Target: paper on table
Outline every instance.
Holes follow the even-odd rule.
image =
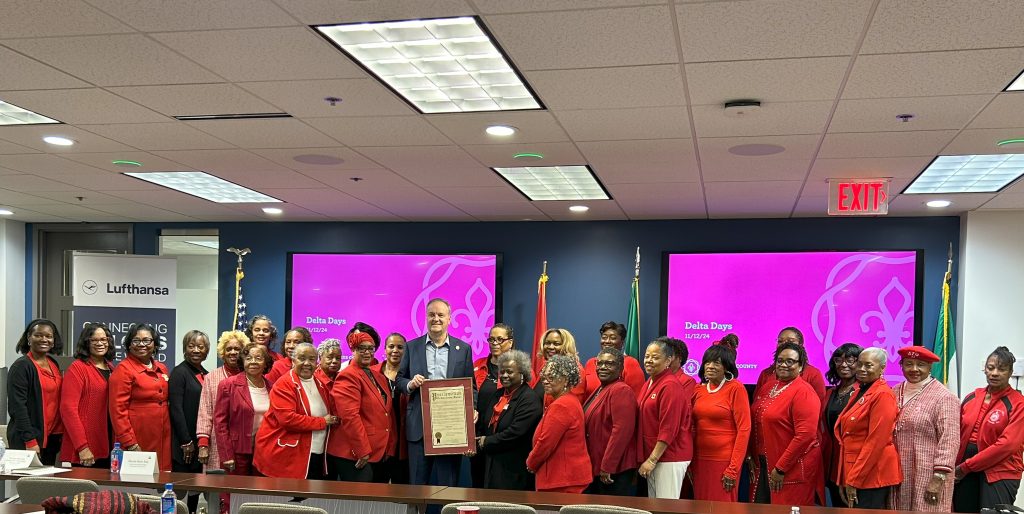
[[[40,467],[36,468],[30,468],[20,469],[9,471],[13,475],[38,476],[49,475],[63,473],[71,471],[71,469],[58,468],[54,467]]]

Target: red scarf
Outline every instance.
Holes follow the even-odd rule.
[[[504,394],[502,394],[494,408],[492,416],[489,425],[493,432],[496,428],[501,415],[508,405],[511,397],[522,385],[521,384],[514,389],[506,390]]]

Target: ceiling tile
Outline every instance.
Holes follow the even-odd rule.
[[[941,149],[941,154],[946,155],[977,154],[991,154],[1024,153],[1024,148],[1018,145],[996,146],[997,142],[1008,139],[1021,137],[1022,129],[985,129],[965,130],[959,133],[948,145]]]
[[[231,220],[240,221],[253,218],[251,213],[245,213],[226,204],[219,204],[163,187],[153,190],[106,190],[105,193],[110,195],[129,199],[136,202],[202,219],[212,216],[224,217],[223,221]],[[241,205],[250,206],[254,204],[233,204],[237,206]]]
[[[4,177],[3,182],[3,188],[8,190],[26,193],[33,193],[59,191],[79,191],[81,188],[64,183],[32,175],[9,175]]]
[[[90,123],[96,124],[107,123],[130,123],[163,122],[170,121],[167,117],[101,89],[65,89],[59,90],[13,91],[0,92],[0,98],[8,102],[69,124]]]
[[[384,188],[385,189],[367,187],[361,192],[353,195],[361,200],[402,218],[412,221],[421,221],[442,219],[453,219],[463,221],[473,221],[472,217],[433,194],[417,186],[410,185]]]
[[[164,189],[160,186],[119,173],[114,173],[103,171],[90,171],[86,172],[67,173],[47,175],[48,178],[88,190],[108,192],[112,190],[123,190],[148,191]]]
[[[93,133],[74,126],[62,124],[58,125],[40,125],[0,126],[0,139],[15,143],[35,150],[54,154],[92,152],[131,151],[132,148],[116,141],[99,136]],[[45,143],[42,138],[50,135],[66,137],[76,142],[73,146],[56,146]]]
[[[474,4],[478,7],[479,11],[485,14],[553,11],[575,9],[599,9],[617,7],[625,7],[639,5],[654,5],[663,4],[664,0],[474,0]]]
[[[1024,179],[1018,179],[1005,188],[1001,194],[1024,194]]]
[[[503,112],[465,113],[429,116],[428,122],[457,144],[491,144],[564,142],[570,140],[565,132],[550,112],[536,111],[510,111]],[[508,125],[516,128],[517,132],[511,136],[503,137],[488,135],[485,130],[490,125]]]
[[[283,207],[287,216],[292,206],[298,206],[331,218],[351,220],[398,221],[397,217],[375,206],[334,189],[321,187],[316,189],[266,189],[265,193],[288,202]]]
[[[0,76],[0,90],[54,89],[82,87],[89,87],[89,84],[54,68],[17,53],[7,48],[0,46],[0,69],[7,70],[17,70],[17,73],[5,73]],[[0,96],[0,100],[9,101],[4,96]]]
[[[1024,193],[1008,193],[1004,192],[999,194],[979,208],[981,210],[1004,209],[1024,210]]]
[[[61,154],[62,158],[74,161],[111,172],[150,171],[167,171],[172,170],[185,171],[192,170],[185,165],[145,152],[130,151],[130,152],[98,153],[75,153]],[[125,160],[138,162],[142,165],[138,167],[130,166],[118,166],[111,162],[115,160]]]
[[[398,146],[451,144],[451,141],[422,118],[414,116],[393,116],[389,117],[316,118],[305,120],[308,124],[348,146]]]
[[[1024,48],[1000,49],[906,54],[876,55],[863,55],[858,57],[843,93],[843,98],[873,98],[984,94],[997,94],[1021,71],[1021,64],[1024,60]],[[894,70],[898,70],[898,80],[894,80]]]
[[[387,147],[369,147],[355,148],[358,152],[371,158],[402,176],[419,185],[432,188],[449,186],[466,187],[500,186],[505,182],[492,170],[480,164],[470,155],[460,148],[453,146],[432,146],[399,148]]]
[[[40,152],[40,150],[16,144],[11,142],[0,140],[0,155],[7,154],[35,153]]]
[[[88,130],[121,142],[141,150],[170,150],[231,148],[232,145],[191,127],[184,123],[175,121],[167,123],[139,124],[82,125]]]
[[[578,146],[602,182],[607,185],[625,183],[699,182],[699,176],[694,151],[693,141],[689,139],[663,139],[665,140],[606,141],[578,143]]]
[[[396,187],[416,187],[413,183],[401,176],[389,170],[380,169],[349,170],[302,170],[303,174],[324,184],[344,192],[356,198],[362,198],[366,194],[375,190],[388,189]],[[358,182],[352,178],[359,178]]]
[[[207,68],[232,81],[260,81],[335,78],[362,78],[366,75],[341,53],[307,27],[289,27],[203,32],[185,32],[153,34],[154,38]]]
[[[310,25],[366,21],[403,20],[439,17],[449,17],[474,14],[473,9],[463,0],[392,0],[384,2],[357,0],[295,0],[281,3],[283,8],[304,23]]]
[[[177,0],[173,2],[140,2],[133,0],[89,0],[91,4],[114,16],[141,31],[151,32],[189,30],[220,29],[293,25],[298,24],[295,20],[269,0]]]
[[[630,219],[681,219],[706,218],[707,214],[705,207],[703,192],[699,183],[650,183],[648,184],[616,184],[608,186],[612,196]]]
[[[134,32],[131,28],[81,0],[7,0],[4,4],[4,15],[0,20],[0,34],[5,38],[12,38],[119,33]]]
[[[686,107],[662,107],[660,108],[647,108],[565,111],[555,112],[556,116],[574,141],[595,141],[666,138],[688,138],[691,134]]]
[[[126,204],[108,204],[95,207],[96,209],[105,213],[127,219],[131,219],[146,222],[192,222],[203,221],[200,219],[176,212],[133,202]]]
[[[105,205],[125,205],[134,203],[129,200],[93,191],[62,191],[44,192],[43,191],[35,193],[37,196],[62,203],[92,207],[100,209]]]
[[[137,86],[109,88],[109,91],[168,116],[223,114],[263,113],[278,112],[277,108],[263,101],[233,84],[198,84],[155,86]],[[87,123],[100,123],[94,120]]]
[[[747,157],[728,154],[723,156],[709,156],[701,160],[702,177],[705,183],[712,182],[788,181],[802,181],[806,176],[811,163],[810,159],[761,159],[757,157]]]
[[[821,101],[817,102],[788,102],[784,103],[770,102],[763,103],[758,111],[742,117],[728,117],[722,105],[698,105],[692,107],[695,133],[700,137],[754,136],[769,135],[818,134],[823,131],[832,108],[833,101]]]
[[[1016,92],[998,94],[987,107],[967,126],[972,129],[995,128],[1017,128],[1024,135],[1024,98],[1024,94]]]
[[[245,150],[235,149],[214,149],[212,150],[163,151],[153,152],[161,157],[184,164],[194,169],[220,175],[220,172],[257,174],[261,172],[278,172],[288,170],[286,168]]]
[[[729,152],[730,148],[741,145],[757,144],[762,145],[777,145],[786,149],[780,153],[746,158],[752,160],[800,160],[813,158],[820,139],[820,135],[786,135],[784,136],[761,136],[739,137],[705,138],[699,138],[700,157],[703,162],[705,159],[716,160],[730,159],[736,155]]]
[[[853,52],[871,7],[872,0],[851,0],[840,2],[822,2],[818,0],[781,0],[772,2],[717,2],[677,5],[677,15],[686,62],[700,62],[757,59],[849,55]],[[740,42],[756,42],[756,44],[744,44]]]
[[[221,82],[220,78],[145,36],[134,34],[33,39],[5,40],[5,45],[89,82],[100,86]]]
[[[593,109],[684,105],[683,84],[679,66],[675,64],[566,70],[533,71],[525,74],[527,79],[547,107],[553,109]]]
[[[690,99],[693,104],[706,104],[721,105],[728,101],[742,99],[753,99],[768,102],[808,101],[817,100],[833,100],[838,94],[841,82],[850,61],[850,57],[824,57],[820,58],[780,59],[753,61],[689,63],[685,67]]]
[[[277,119],[215,120],[188,122],[190,126],[242,148],[297,148],[315,146],[331,146],[338,143],[299,120],[284,118]]]
[[[778,217],[787,218],[795,205],[802,181],[763,181],[761,182],[717,182],[704,184],[710,218],[749,218]]]
[[[26,207],[31,208],[38,205],[57,204],[62,203],[57,201],[42,197],[35,194],[31,194],[0,188],[0,206],[9,207]]]
[[[377,168],[381,167],[369,159],[346,147],[318,147],[313,148],[263,149],[255,149],[251,151],[282,166],[301,172],[312,171],[327,171],[333,173],[337,170],[357,170]],[[321,156],[327,158],[342,159],[340,163],[327,165],[302,163],[294,159],[298,156]]]
[[[827,217],[828,201],[828,196],[814,196],[802,195],[799,199],[796,206],[793,211],[792,217],[796,218]]]
[[[484,21],[520,70],[564,69],[675,63],[679,61],[671,21],[671,9],[667,6],[653,6],[584,11],[566,11],[546,13],[530,13],[486,16]]]
[[[935,156],[956,135],[956,131],[947,130],[945,131],[921,131],[826,134],[818,157],[825,158]]]
[[[26,173],[41,175],[59,174],[79,172],[93,172],[100,171],[91,166],[55,155],[47,154],[19,154],[17,155],[6,155],[0,156],[0,166]]]
[[[245,89],[276,106],[281,110],[299,118],[330,117],[412,115],[417,113],[383,85],[374,79],[342,79],[295,81],[253,82],[239,84]],[[341,102],[332,105],[324,99],[329,97],[342,98]]]
[[[832,159],[820,158],[815,160],[809,179],[813,181],[823,181],[829,178],[880,178],[891,177],[912,178],[917,176],[932,160],[932,155],[922,157],[899,157]]]
[[[959,0],[883,0],[878,6],[860,52],[862,54],[913,52],[976,48],[990,48],[1024,46],[1024,33],[1020,29],[1020,20],[1024,19],[1024,3],[1014,0],[963,1]]]
[[[264,193],[269,189],[307,189],[324,188],[323,184],[305,175],[295,171],[286,169],[281,169],[273,171],[266,170],[255,172],[251,170],[229,169],[220,169],[215,171],[207,171],[223,179]]]
[[[892,200],[889,205],[889,216],[910,215],[951,215],[976,209],[997,196],[993,194],[987,194],[971,193],[973,194],[937,195],[899,195]],[[928,207],[925,202],[936,199],[949,200],[953,202],[949,207],[940,209]]]
[[[548,220],[551,219],[533,204],[528,202],[517,202],[513,203],[501,202],[479,202],[465,201],[457,205],[460,209],[480,221],[525,221]]]
[[[455,206],[460,207],[464,204],[496,203],[513,204],[527,204],[531,202],[510,185],[502,185],[491,187],[450,187],[436,188],[426,187],[428,191]]]
[[[840,101],[829,127],[829,132],[881,132],[885,131],[961,129],[991,100],[991,95],[973,95],[968,96],[919,97],[915,98],[865,99],[849,99]],[[913,114],[914,118],[907,123],[896,118],[900,114]]]
[[[554,221],[587,221],[610,220],[624,220],[628,219],[626,215],[614,200],[595,200],[591,201],[553,201],[533,202],[533,205],[542,211]],[[586,213],[576,213],[569,210],[570,205],[585,205],[590,208]]]
[[[553,166],[564,165],[579,165],[587,162],[577,149],[576,145],[572,143],[528,143],[526,144],[494,145],[462,145],[463,149],[486,166],[493,167]],[[537,153],[544,155],[542,159],[529,158],[519,159],[513,158],[517,153]]]

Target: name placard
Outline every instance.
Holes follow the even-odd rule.
[[[125,451],[123,455],[123,460],[121,466],[120,473],[126,475],[153,475],[158,473],[157,462],[158,464],[157,454],[154,452],[132,451]]]
[[[29,450],[16,450],[8,449],[0,461],[0,469],[10,471],[44,466],[39,460],[36,452]]]

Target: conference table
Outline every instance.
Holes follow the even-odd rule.
[[[0,504],[0,514],[21,514],[40,513],[45,510],[40,505],[26,504]]]

